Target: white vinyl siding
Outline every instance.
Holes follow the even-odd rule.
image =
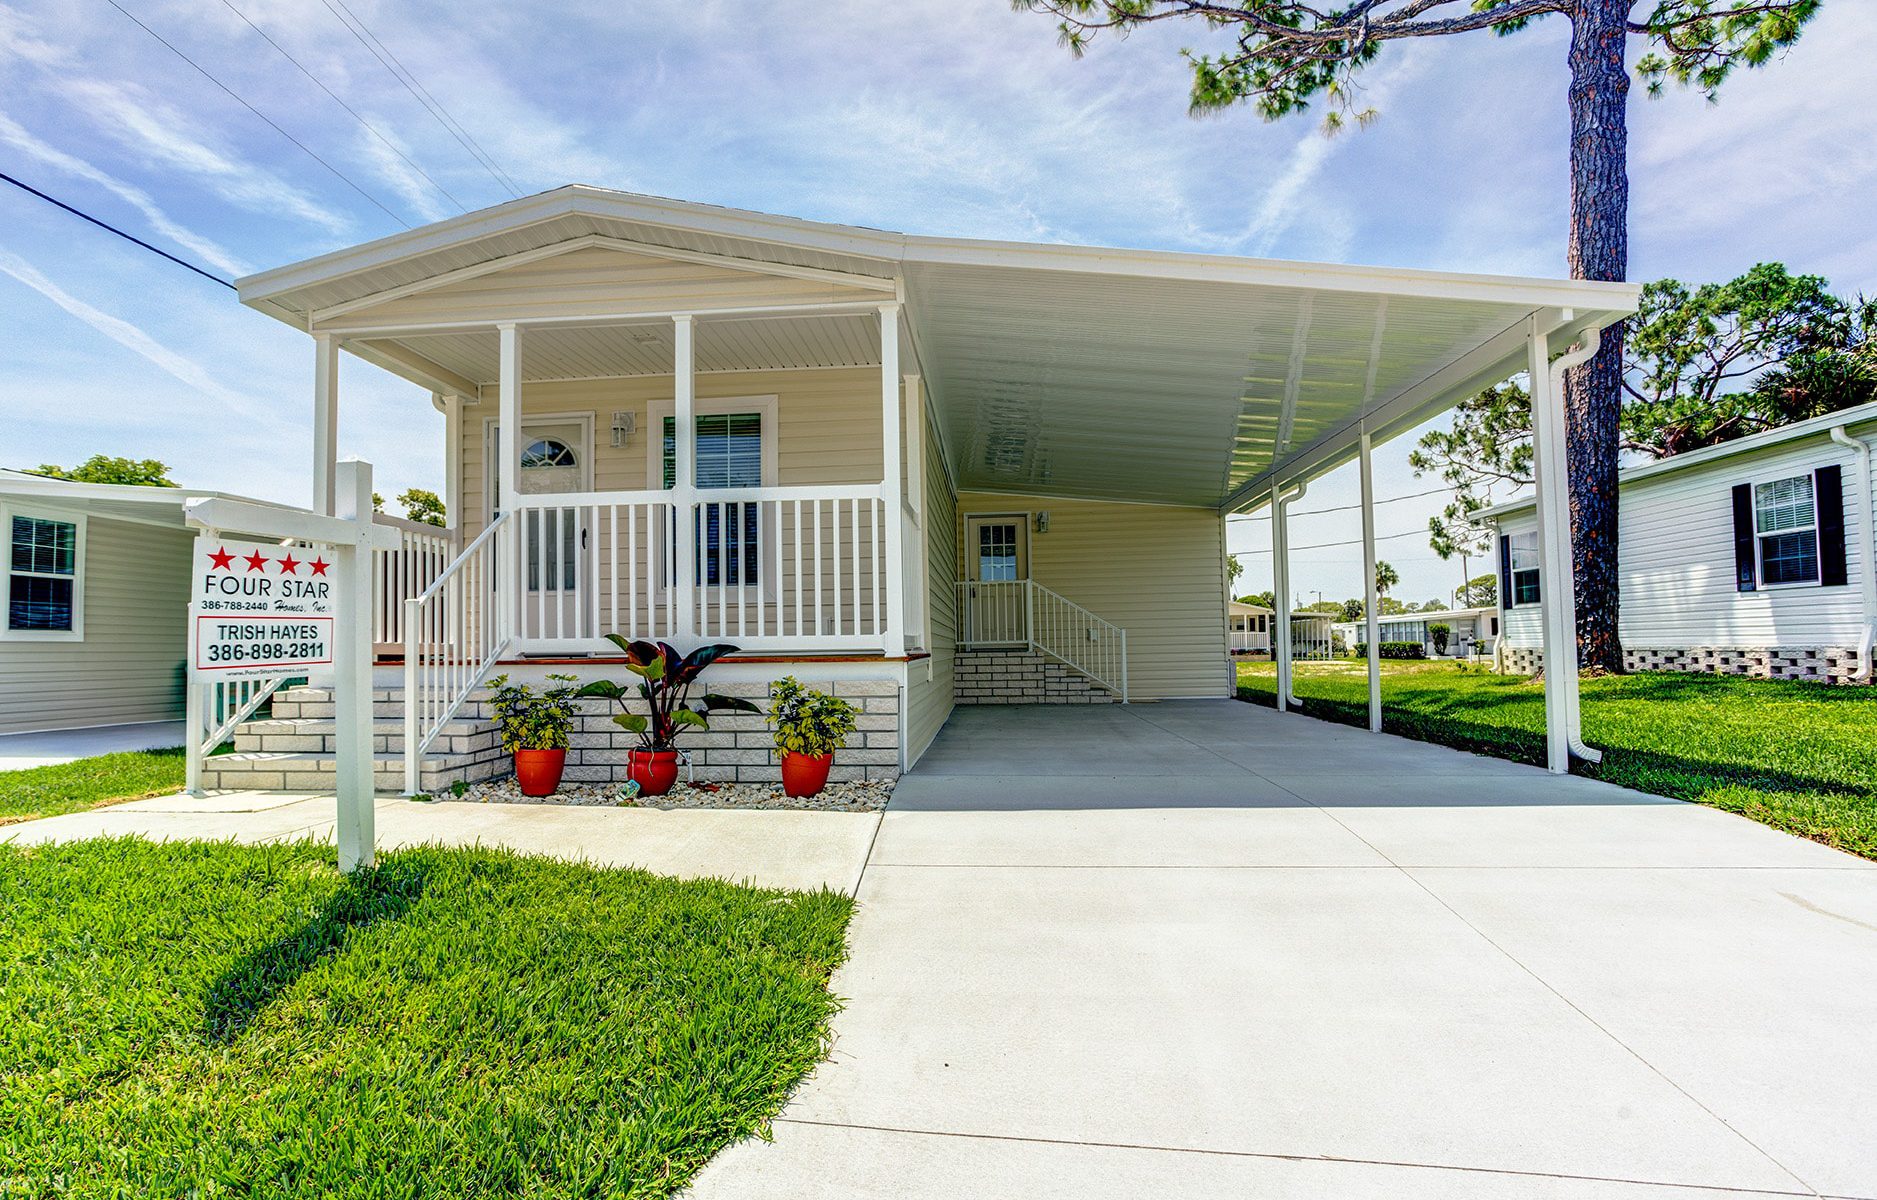
[[[93,515],[84,519],[82,612],[83,641],[43,641],[0,638],[0,732],[69,728],[180,718],[182,711],[189,564],[194,538],[186,531],[119,521]]]
[[[1220,514],[1213,509],[969,493],[960,496],[960,513],[1050,513],[1047,532],[1028,535],[1028,575],[1036,582],[1127,631],[1129,692],[1134,699],[1225,696],[1223,659],[1227,639],[1225,605],[1220,602],[1226,590]],[[961,558],[952,565],[959,572],[965,565]]]
[[[1627,649],[1826,647],[1857,645],[1862,619],[1859,579],[1873,568],[1868,556],[1869,534],[1861,528],[1854,489],[1872,485],[1859,477],[1854,455],[1822,434],[1751,452],[1719,457],[1697,466],[1645,476],[1621,486],[1619,540],[1620,638]],[[1748,593],[1736,590],[1731,490],[1737,484],[1805,477],[1809,486],[1813,470],[1835,463],[1842,469],[1848,586],[1761,587]],[[1535,649],[1541,642],[1537,606],[1506,611],[1507,645]],[[1535,518],[1529,510],[1501,520],[1502,534],[1535,530]],[[1868,438],[1875,431],[1868,427],[1856,432]]]
[[[955,692],[954,657],[958,617],[953,565],[957,560],[958,501],[948,481],[939,440],[928,433],[924,443],[924,549],[929,581],[925,621],[925,642],[930,658],[909,663],[907,669],[906,762],[909,767],[924,753],[953,710]]]

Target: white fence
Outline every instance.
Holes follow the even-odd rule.
[[[503,586],[503,548],[515,517],[507,514],[489,526],[417,596],[403,601],[400,622],[404,635],[404,727],[407,792],[418,792],[421,756],[472,693],[513,638],[513,610],[506,598],[514,593]]]
[[[403,624],[406,599],[424,593],[457,557],[457,542],[455,530],[376,513],[373,523],[398,530],[399,548],[374,554],[373,641],[377,651],[397,651],[406,642]]]

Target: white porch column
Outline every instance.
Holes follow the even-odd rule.
[[[1279,712],[1289,712],[1289,699],[1291,695],[1291,645],[1287,523],[1286,503],[1282,484],[1273,483],[1271,513],[1271,533],[1273,562],[1274,602],[1272,645],[1276,669],[1277,707]]]
[[[315,334],[315,356],[313,422],[313,480],[312,511],[332,516],[334,500],[334,475],[337,458],[337,421],[336,400],[339,342],[333,334]]]
[[[885,545],[885,627],[882,634],[883,652],[889,658],[905,654],[904,560],[903,555],[901,424],[899,353],[899,305],[891,304],[880,306],[883,477],[882,492]]]
[[[520,464],[520,432],[522,395],[521,332],[514,323],[498,324],[499,343],[497,437],[496,453],[498,481],[497,507],[503,514],[514,514],[498,552],[498,612],[508,637],[520,636],[521,628],[522,575],[523,571],[521,517],[517,512]]]
[[[670,593],[674,607],[671,625],[678,638],[693,638],[696,634],[696,611],[697,551],[699,519],[696,509],[696,440],[694,318],[683,315],[674,317],[674,485],[671,498],[677,513],[673,524],[677,539],[675,562],[677,577]]]
[[[444,497],[447,527],[454,531],[461,528],[461,468],[462,460],[461,445],[463,396],[445,393],[440,396],[445,422],[445,482]]]
[[[1364,613],[1369,705],[1369,729],[1378,734],[1382,728],[1379,658],[1379,622],[1377,582],[1377,557],[1375,533],[1372,458],[1372,440],[1365,423],[1360,432],[1359,449],[1363,567],[1365,576]]]
[[[1578,666],[1564,414],[1549,365],[1549,344],[1535,313],[1528,323],[1528,362],[1533,419],[1533,460],[1538,530],[1547,756],[1547,769],[1554,773],[1568,773],[1571,733],[1577,726]]]
[[[906,492],[911,513],[907,527],[913,542],[910,550],[911,566],[907,580],[908,594],[905,601],[907,616],[905,627],[915,646],[930,649],[929,610],[930,580],[929,546],[925,534],[925,458],[924,447],[925,415],[921,376],[915,374],[903,375]]]
[[[373,598],[373,548],[369,542],[360,541],[336,547],[339,589],[334,634],[335,741],[338,753],[337,800],[338,861],[342,872],[373,865],[375,769],[373,750],[372,604]],[[372,518],[372,469],[369,463],[349,459],[335,466],[334,516],[369,523]]]

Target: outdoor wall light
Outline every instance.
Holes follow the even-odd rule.
[[[1050,513],[1045,511],[1035,513],[1033,520],[1034,531],[1038,534],[1044,534],[1048,532],[1050,519]]]

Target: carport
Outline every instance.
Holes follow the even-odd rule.
[[[1148,1196],[1590,1198],[1877,1194],[1877,1146],[1866,1129],[1877,1095],[1877,1046],[1857,1033],[1877,1022],[1877,866],[1714,810],[1227,700],[1101,707],[963,709],[895,795],[862,871],[832,1055],[775,1123],[774,1141],[737,1145],[708,1168],[694,1192],[701,1200],[990,1196],[1115,1198]]]

